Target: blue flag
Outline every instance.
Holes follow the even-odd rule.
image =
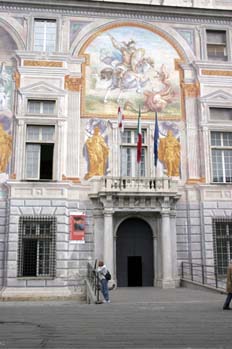
[[[159,131],[158,120],[157,111],[155,114],[155,122],[154,139],[154,163],[155,167],[157,166],[158,154],[158,147]]]

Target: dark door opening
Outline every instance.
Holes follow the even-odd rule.
[[[117,283],[118,287],[130,287],[153,286],[154,278],[154,266],[153,245],[154,247],[153,238],[153,234],[149,225],[143,220],[139,218],[127,218],[119,227],[117,232],[116,249],[116,263]]]
[[[133,287],[142,286],[142,257],[140,256],[128,256],[128,285],[129,287]]]

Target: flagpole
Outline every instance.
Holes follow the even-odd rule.
[[[137,175],[138,179],[138,188],[139,190],[140,174],[140,168],[142,149],[142,139],[141,122],[141,113],[140,104],[139,106],[138,122],[137,131],[137,155],[138,173]]]
[[[119,161],[120,167],[120,187],[121,189],[122,175],[122,134],[124,131],[124,114],[122,109],[120,105],[118,108],[118,136],[120,148],[120,163]]]
[[[155,173],[155,178],[157,178],[157,169],[158,153],[158,144],[159,134],[158,117],[157,110],[155,113],[155,121],[154,138],[154,157]]]

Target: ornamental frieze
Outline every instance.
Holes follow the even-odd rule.
[[[63,67],[63,63],[62,62],[54,61],[42,61],[28,60],[24,60],[24,66],[28,66],[49,67]]]
[[[228,71],[214,70],[202,70],[202,75],[220,76],[232,76],[232,71]]]
[[[64,84],[65,84],[64,88],[70,91],[79,92],[81,88],[82,80],[81,78],[73,77],[68,76],[70,75],[66,75],[65,78]]]

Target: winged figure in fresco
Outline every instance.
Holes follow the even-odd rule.
[[[108,56],[104,56],[104,55],[100,57],[101,61],[108,66],[100,71],[100,78],[103,80],[110,81],[109,87],[108,87],[104,98],[104,102],[107,103],[109,95],[112,90],[119,89],[119,94],[116,101],[120,101],[121,95],[125,90],[136,89],[137,93],[140,93],[143,87],[145,87],[150,78],[146,74],[149,70],[154,70],[154,60],[150,57],[145,57],[145,49],[141,48],[136,48],[135,41],[131,39],[127,42],[118,42],[112,35],[108,34],[110,38],[111,42],[113,46],[117,51],[117,55]]]
[[[169,73],[165,65],[163,63],[162,65],[159,72],[158,72],[156,77],[163,86],[161,89],[157,90],[154,89],[150,90],[144,90],[143,94],[144,96],[144,104],[142,110],[143,113],[152,112],[161,112],[165,109],[168,104],[172,103],[175,96],[175,94],[171,84]],[[136,108],[130,101],[126,101],[125,106],[124,104],[124,109],[129,109],[137,112]]]

